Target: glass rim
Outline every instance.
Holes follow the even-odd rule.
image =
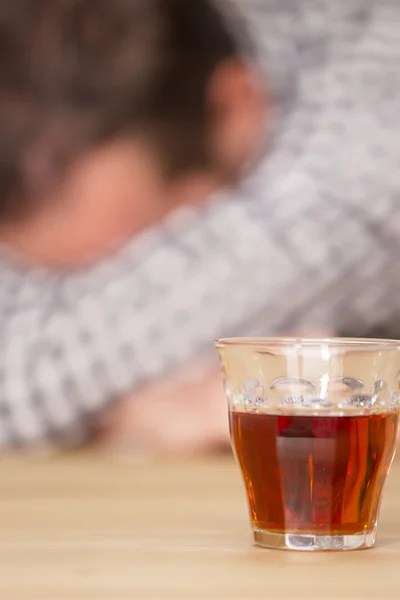
[[[222,338],[215,341],[217,348],[246,348],[250,347],[261,348],[271,347],[282,348],[290,348],[298,346],[311,347],[317,348],[323,346],[328,346],[332,348],[348,350],[353,348],[354,349],[367,351],[400,350],[400,340],[372,338],[350,338],[340,337],[318,338],[288,337],[235,337],[231,338]]]

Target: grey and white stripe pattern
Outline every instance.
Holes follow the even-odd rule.
[[[385,323],[400,328],[400,281],[398,263],[400,255],[400,2],[390,0],[236,0],[255,28],[260,59],[276,101],[278,126],[269,153],[253,175],[234,192],[220,198],[203,210],[182,210],[165,223],[139,237],[115,257],[89,271],[63,277],[43,272],[26,272],[4,256],[0,272],[0,446],[34,443],[44,439],[59,445],[74,444],[87,437],[96,414],[116,398],[135,389],[141,383],[174,368],[187,359],[212,348],[213,338],[228,335],[264,335],[310,328],[366,333],[367,329]]]

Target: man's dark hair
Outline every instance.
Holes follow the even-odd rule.
[[[4,0],[0,5],[0,220],[23,216],[34,210],[46,189],[60,177],[64,169],[82,154],[96,145],[117,137],[146,134],[154,143],[170,173],[205,165],[207,158],[205,142],[208,119],[206,97],[207,83],[219,62],[239,53],[236,40],[212,0]]]

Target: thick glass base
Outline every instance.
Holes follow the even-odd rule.
[[[265,530],[254,529],[254,535],[255,543],[264,548],[285,550],[304,551],[348,551],[372,548],[376,541],[376,529],[372,532],[363,532],[358,534],[346,535],[319,535],[291,533],[282,534],[270,532]]]

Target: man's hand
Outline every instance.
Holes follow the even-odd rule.
[[[228,410],[222,387],[220,374],[216,368],[199,362],[188,366],[173,376],[162,381],[156,382],[115,404],[103,418],[99,426],[97,439],[101,445],[126,448],[149,453],[197,453],[211,451],[229,445]]]

